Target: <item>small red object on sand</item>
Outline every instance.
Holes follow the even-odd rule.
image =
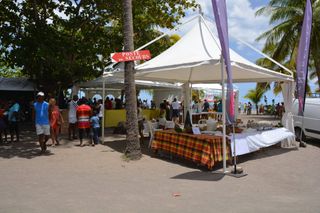
[[[173,193],[172,195],[175,197],[181,196],[181,194],[179,193]]]

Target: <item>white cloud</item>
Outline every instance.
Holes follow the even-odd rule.
[[[264,32],[270,28],[269,23],[269,17],[265,16],[260,16],[256,17],[255,13],[258,9],[257,7],[253,7],[249,0],[227,0],[227,9],[228,17],[229,33],[230,37],[236,37],[249,43],[259,48],[261,48],[265,41],[260,41],[259,43],[255,42],[255,39]],[[214,19],[211,1],[205,0],[196,0],[201,6],[205,16],[207,16],[211,19]]]

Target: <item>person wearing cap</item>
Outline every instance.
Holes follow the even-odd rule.
[[[39,142],[41,149],[41,154],[45,152],[47,149],[46,141],[47,142],[50,136],[49,112],[49,104],[45,101],[44,100],[44,93],[42,92],[38,92],[36,97],[36,101],[34,104],[33,116],[33,120],[35,121],[36,130],[36,134],[38,135]]]

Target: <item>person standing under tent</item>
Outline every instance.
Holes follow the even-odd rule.
[[[180,104],[175,97],[174,99],[171,105],[172,105],[172,119],[174,123],[179,123],[180,108]]]
[[[198,108],[199,110],[198,104],[198,100],[195,100],[193,106],[192,107],[193,113],[199,113]]]
[[[104,110],[104,107],[102,103],[102,99],[98,100],[98,106],[97,106],[99,121],[99,130],[100,128],[99,133],[99,137],[101,137],[102,133],[102,122]]]
[[[38,92],[36,97],[36,101],[34,104],[33,116],[32,116],[35,123],[36,129],[36,133],[38,136],[39,143],[41,148],[41,154],[45,153],[47,149],[47,147],[46,143],[48,140],[50,136],[49,114],[49,104],[45,101],[44,100],[44,93],[42,92]]]
[[[202,112],[208,112],[210,108],[210,106],[207,100],[205,98],[204,102]]]
[[[11,103],[11,105],[8,111],[8,119],[10,134],[11,138],[11,142],[13,142],[14,134],[16,135],[16,141],[19,142],[19,116],[20,106],[17,101],[13,99]]]
[[[217,112],[218,110],[218,100],[215,100],[214,103],[213,107],[213,111]]]
[[[160,118],[164,118],[165,120],[166,116],[166,107],[167,105],[166,100],[165,98],[161,104],[160,102]]]
[[[220,121],[222,120],[222,108],[223,108],[222,104],[222,100],[219,100],[218,106],[216,107],[218,107],[217,112],[218,117],[217,115],[218,121]]]
[[[137,111],[138,123],[138,127],[140,138],[140,143],[143,144],[144,142],[144,136],[143,132],[144,128],[144,119],[142,111],[141,105],[138,101],[137,106]]]
[[[68,105],[69,111],[69,117],[68,115],[69,121],[69,126],[68,130],[69,140],[76,139],[77,139],[76,135],[77,117],[76,113],[77,111],[78,106],[77,102],[78,100],[78,96],[76,95],[74,95],[72,100],[70,101]]]
[[[116,107],[116,103],[114,99],[115,98],[111,98],[111,101],[110,99],[112,107],[110,108],[115,109]]]
[[[152,99],[150,105],[151,105],[151,109],[156,109],[156,104]]]
[[[112,109],[112,102],[109,97],[106,97],[105,104],[105,108],[108,110]]]

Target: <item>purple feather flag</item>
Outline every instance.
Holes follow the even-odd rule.
[[[212,4],[217,28],[221,47],[222,51],[222,53],[225,63],[227,75],[227,100],[226,98],[227,123],[231,124],[235,122],[235,118],[234,97],[232,79],[233,79],[232,74],[230,56],[229,45],[228,28],[227,15],[226,4],[225,0],[212,0]]]
[[[304,19],[302,29],[301,35],[299,43],[299,47],[298,52],[296,64],[297,80],[297,93],[299,105],[299,110],[298,115],[303,116],[304,112],[305,101],[306,91],[306,84],[308,72],[309,49],[310,45],[310,41],[312,25],[312,8],[310,0],[306,0],[306,6],[304,15]]]

